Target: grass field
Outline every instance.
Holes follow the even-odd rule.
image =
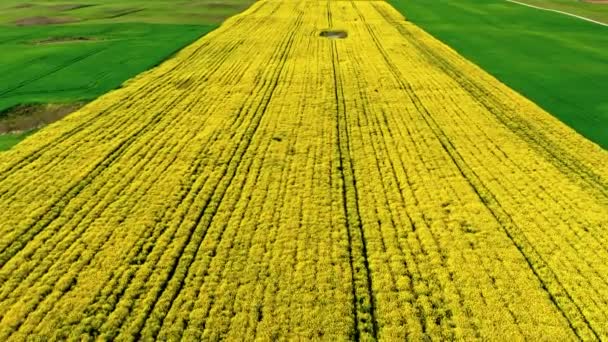
[[[191,1],[177,4],[171,1],[119,1],[107,1],[93,6],[77,7],[83,4],[60,1],[40,1],[28,3],[8,0],[0,5],[0,29],[0,112],[19,104],[48,103],[66,103],[93,99],[119,86],[126,80],[156,65],[180,49],[216,27],[226,17],[245,8],[251,2],[242,0],[234,2]],[[20,140],[23,134],[0,134],[0,150],[7,149]],[[55,25],[42,25],[43,18],[72,21],[74,23]],[[26,27],[14,24],[25,18],[34,18]]]
[[[259,1],[171,59],[31,136],[0,158],[0,340],[153,340],[361,340],[370,341],[483,340],[608,340],[608,153],[412,24],[384,1]],[[319,36],[328,28],[347,31],[344,40]]]
[[[0,58],[0,83],[2,87],[0,94],[0,111],[18,104],[33,103],[68,102],[93,99],[115,88],[127,79],[154,66],[189,43],[210,30],[213,26],[160,25],[133,23],[118,23],[109,25],[86,25],[0,28],[0,48],[4,50]],[[62,37],[90,37],[91,41],[41,44],[37,42],[51,37],[58,39]]]
[[[517,0],[520,2],[529,4],[550,9],[553,9],[585,17],[608,24],[608,3],[595,3],[579,0]]]
[[[26,18],[44,17],[58,19],[62,21],[84,24],[105,24],[129,22],[160,24],[189,24],[193,25],[210,24],[219,24],[226,18],[247,8],[253,2],[249,0],[181,0],[177,1],[163,0],[106,0],[88,1],[66,0],[35,0],[31,1],[15,0],[3,0],[0,6],[0,24],[13,25]]]
[[[606,94],[608,74],[608,28],[563,15],[538,10],[500,0],[392,0],[391,3],[412,21],[517,91],[521,93],[591,140],[608,149],[608,98]]]
[[[6,134],[0,138],[0,151],[4,151],[9,149],[30,135],[36,132],[37,131],[35,128],[34,130],[30,130],[26,132],[17,133],[13,134]]]

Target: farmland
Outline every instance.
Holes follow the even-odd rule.
[[[584,136],[608,149],[608,99],[606,95],[608,72],[608,28],[564,15],[530,8],[502,0],[389,0],[397,9],[407,15],[408,19],[457,51],[512,88],[533,101]],[[523,0],[528,3],[553,8],[550,4],[571,3],[565,0]],[[570,4],[568,9],[558,8],[583,15],[588,13],[575,12],[571,8],[587,8],[590,4]],[[593,4],[595,13],[606,13],[608,6]]]
[[[519,1],[520,2],[549,9],[561,11],[585,17],[594,20],[608,24],[608,2],[605,0],[527,0]]]
[[[0,157],[0,341],[18,341],[34,335],[43,339],[160,340],[378,340],[608,340],[608,153],[410,22],[385,1],[282,1],[262,0],[166,61],[33,135]],[[326,30],[343,30],[342,40],[319,35]]]
[[[107,92],[118,87],[126,80],[158,64],[182,48],[213,29],[227,17],[247,7],[250,2],[241,0],[219,4],[209,1],[187,2],[176,4],[172,1],[118,1],[106,0],[101,3],[72,3],[47,0],[30,3],[13,0],[4,0],[0,6],[0,108],[0,151],[9,148],[28,133],[2,134],[10,131],[2,131],[4,112],[18,105],[45,104],[49,103],[68,104],[80,101],[90,101]]]

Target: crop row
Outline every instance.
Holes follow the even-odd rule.
[[[166,62],[35,135],[0,158],[0,340],[21,340],[31,336],[61,339],[149,340],[286,339],[361,340],[580,339],[589,340],[608,338],[608,266],[608,198],[606,194],[608,155],[404,19],[385,2],[259,2]],[[319,32],[330,27],[348,31],[347,39],[319,38]]]

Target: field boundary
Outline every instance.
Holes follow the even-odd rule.
[[[505,0],[508,2],[518,4],[524,6],[533,8],[546,11],[553,12],[573,17],[586,21],[597,24],[603,26],[608,27],[608,23],[606,23],[594,20],[589,18],[566,12],[554,9],[547,8],[529,4],[513,0]]]

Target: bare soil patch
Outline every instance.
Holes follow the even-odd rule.
[[[322,30],[319,35],[322,37],[333,39],[343,39],[347,37],[348,35],[346,31],[340,30]]]
[[[37,45],[50,44],[72,43],[87,42],[99,40],[93,37],[76,36],[78,37],[50,37],[46,39],[34,41],[30,43]]]
[[[21,105],[13,107],[3,112],[0,112],[0,134],[11,133],[16,133],[26,131],[44,126],[60,119],[84,106],[86,102],[76,102],[78,103],[60,104],[41,104]]]
[[[608,0],[582,0],[583,2],[597,4],[603,4],[608,5]]]
[[[59,24],[76,22],[78,20],[74,18],[64,17],[54,17],[38,16],[33,17],[29,17],[21,19],[13,22],[18,26],[24,26],[45,25]]]

